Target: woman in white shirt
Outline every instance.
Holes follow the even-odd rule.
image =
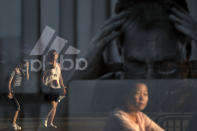
[[[140,111],[144,110],[147,105],[149,97],[148,96],[148,89],[145,83],[136,83],[129,89],[131,89],[128,93],[126,98],[127,100],[125,106],[120,109],[116,109],[115,111],[111,113],[105,127],[104,131],[163,131],[165,130],[161,128],[146,115]]]
[[[54,118],[56,113],[56,109],[57,107],[60,94],[60,92],[63,92],[65,96],[66,92],[66,87],[64,85],[62,76],[61,71],[61,67],[59,63],[57,61],[59,56],[57,52],[54,50],[50,50],[48,54],[48,61],[46,71],[44,72],[42,80],[45,86],[47,86],[47,89],[48,87],[50,91],[50,95],[49,98],[51,102],[52,106],[51,110],[49,112],[46,117],[45,121],[44,122],[44,127],[48,127],[48,120],[50,117],[49,126],[49,127],[56,128],[57,128],[57,126],[53,124]]]

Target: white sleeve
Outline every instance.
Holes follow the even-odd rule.
[[[164,129],[163,129],[157,124],[146,115],[143,113],[143,116],[145,124],[146,131],[164,131]]]
[[[126,124],[122,118],[112,113],[111,114],[108,119],[105,126],[103,131],[136,131],[131,127],[130,127]]]

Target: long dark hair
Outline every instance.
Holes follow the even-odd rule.
[[[50,50],[47,55],[46,60],[46,69],[51,69],[55,67],[50,63],[54,60],[55,55],[54,57],[54,53],[58,53],[57,52],[56,50]]]
[[[50,50],[47,55],[47,60],[46,58],[47,62],[50,62],[54,60],[54,53],[57,53],[56,50]]]

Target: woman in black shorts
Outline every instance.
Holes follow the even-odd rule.
[[[45,71],[44,72],[42,80],[44,85],[50,90],[50,94],[49,98],[51,102],[52,106],[51,110],[49,112],[46,117],[45,121],[44,122],[44,127],[48,127],[48,120],[50,117],[49,126],[49,127],[56,128],[57,128],[57,126],[53,124],[54,118],[56,113],[56,109],[58,104],[60,93],[66,94],[66,87],[64,85],[62,76],[61,71],[61,67],[59,63],[57,62],[58,58],[58,53],[54,50],[50,50],[47,57],[47,66]]]
[[[15,130],[21,130],[21,125],[20,127],[17,123],[16,125],[16,121],[18,117],[18,115],[20,111],[20,105],[22,100],[19,94],[18,96],[16,93],[17,87],[19,90],[22,86],[22,84],[25,77],[28,81],[29,79],[29,63],[25,61],[24,61],[16,67],[15,68],[12,72],[10,77],[9,80],[8,89],[9,93],[8,94],[8,98],[11,100],[15,107],[15,112],[12,122],[12,126],[14,129]]]

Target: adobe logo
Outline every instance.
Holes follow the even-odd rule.
[[[84,58],[76,58],[75,60],[63,57],[66,55],[76,55],[80,54],[80,50],[75,48],[75,47],[68,45],[68,40],[66,40],[58,36],[56,36],[53,40],[53,38],[55,34],[55,30],[52,28],[48,26],[46,26],[43,31],[39,39],[36,43],[34,47],[30,53],[30,56],[42,56],[42,60],[37,59],[33,59],[33,58],[29,60],[30,62],[30,71],[37,72],[41,70],[45,70],[46,56],[49,50],[55,50],[60,54],[59,57],[60,60],[59,60],[62,70],[64,70],[68,71],[73,69],[77,70],[81,70],[81,71],[86,69],[88,65],[87,60]],[[61,53],[64,48],[67,44],[68,47],[64,53]],[[49,43],[52,42],[52,44]]]

